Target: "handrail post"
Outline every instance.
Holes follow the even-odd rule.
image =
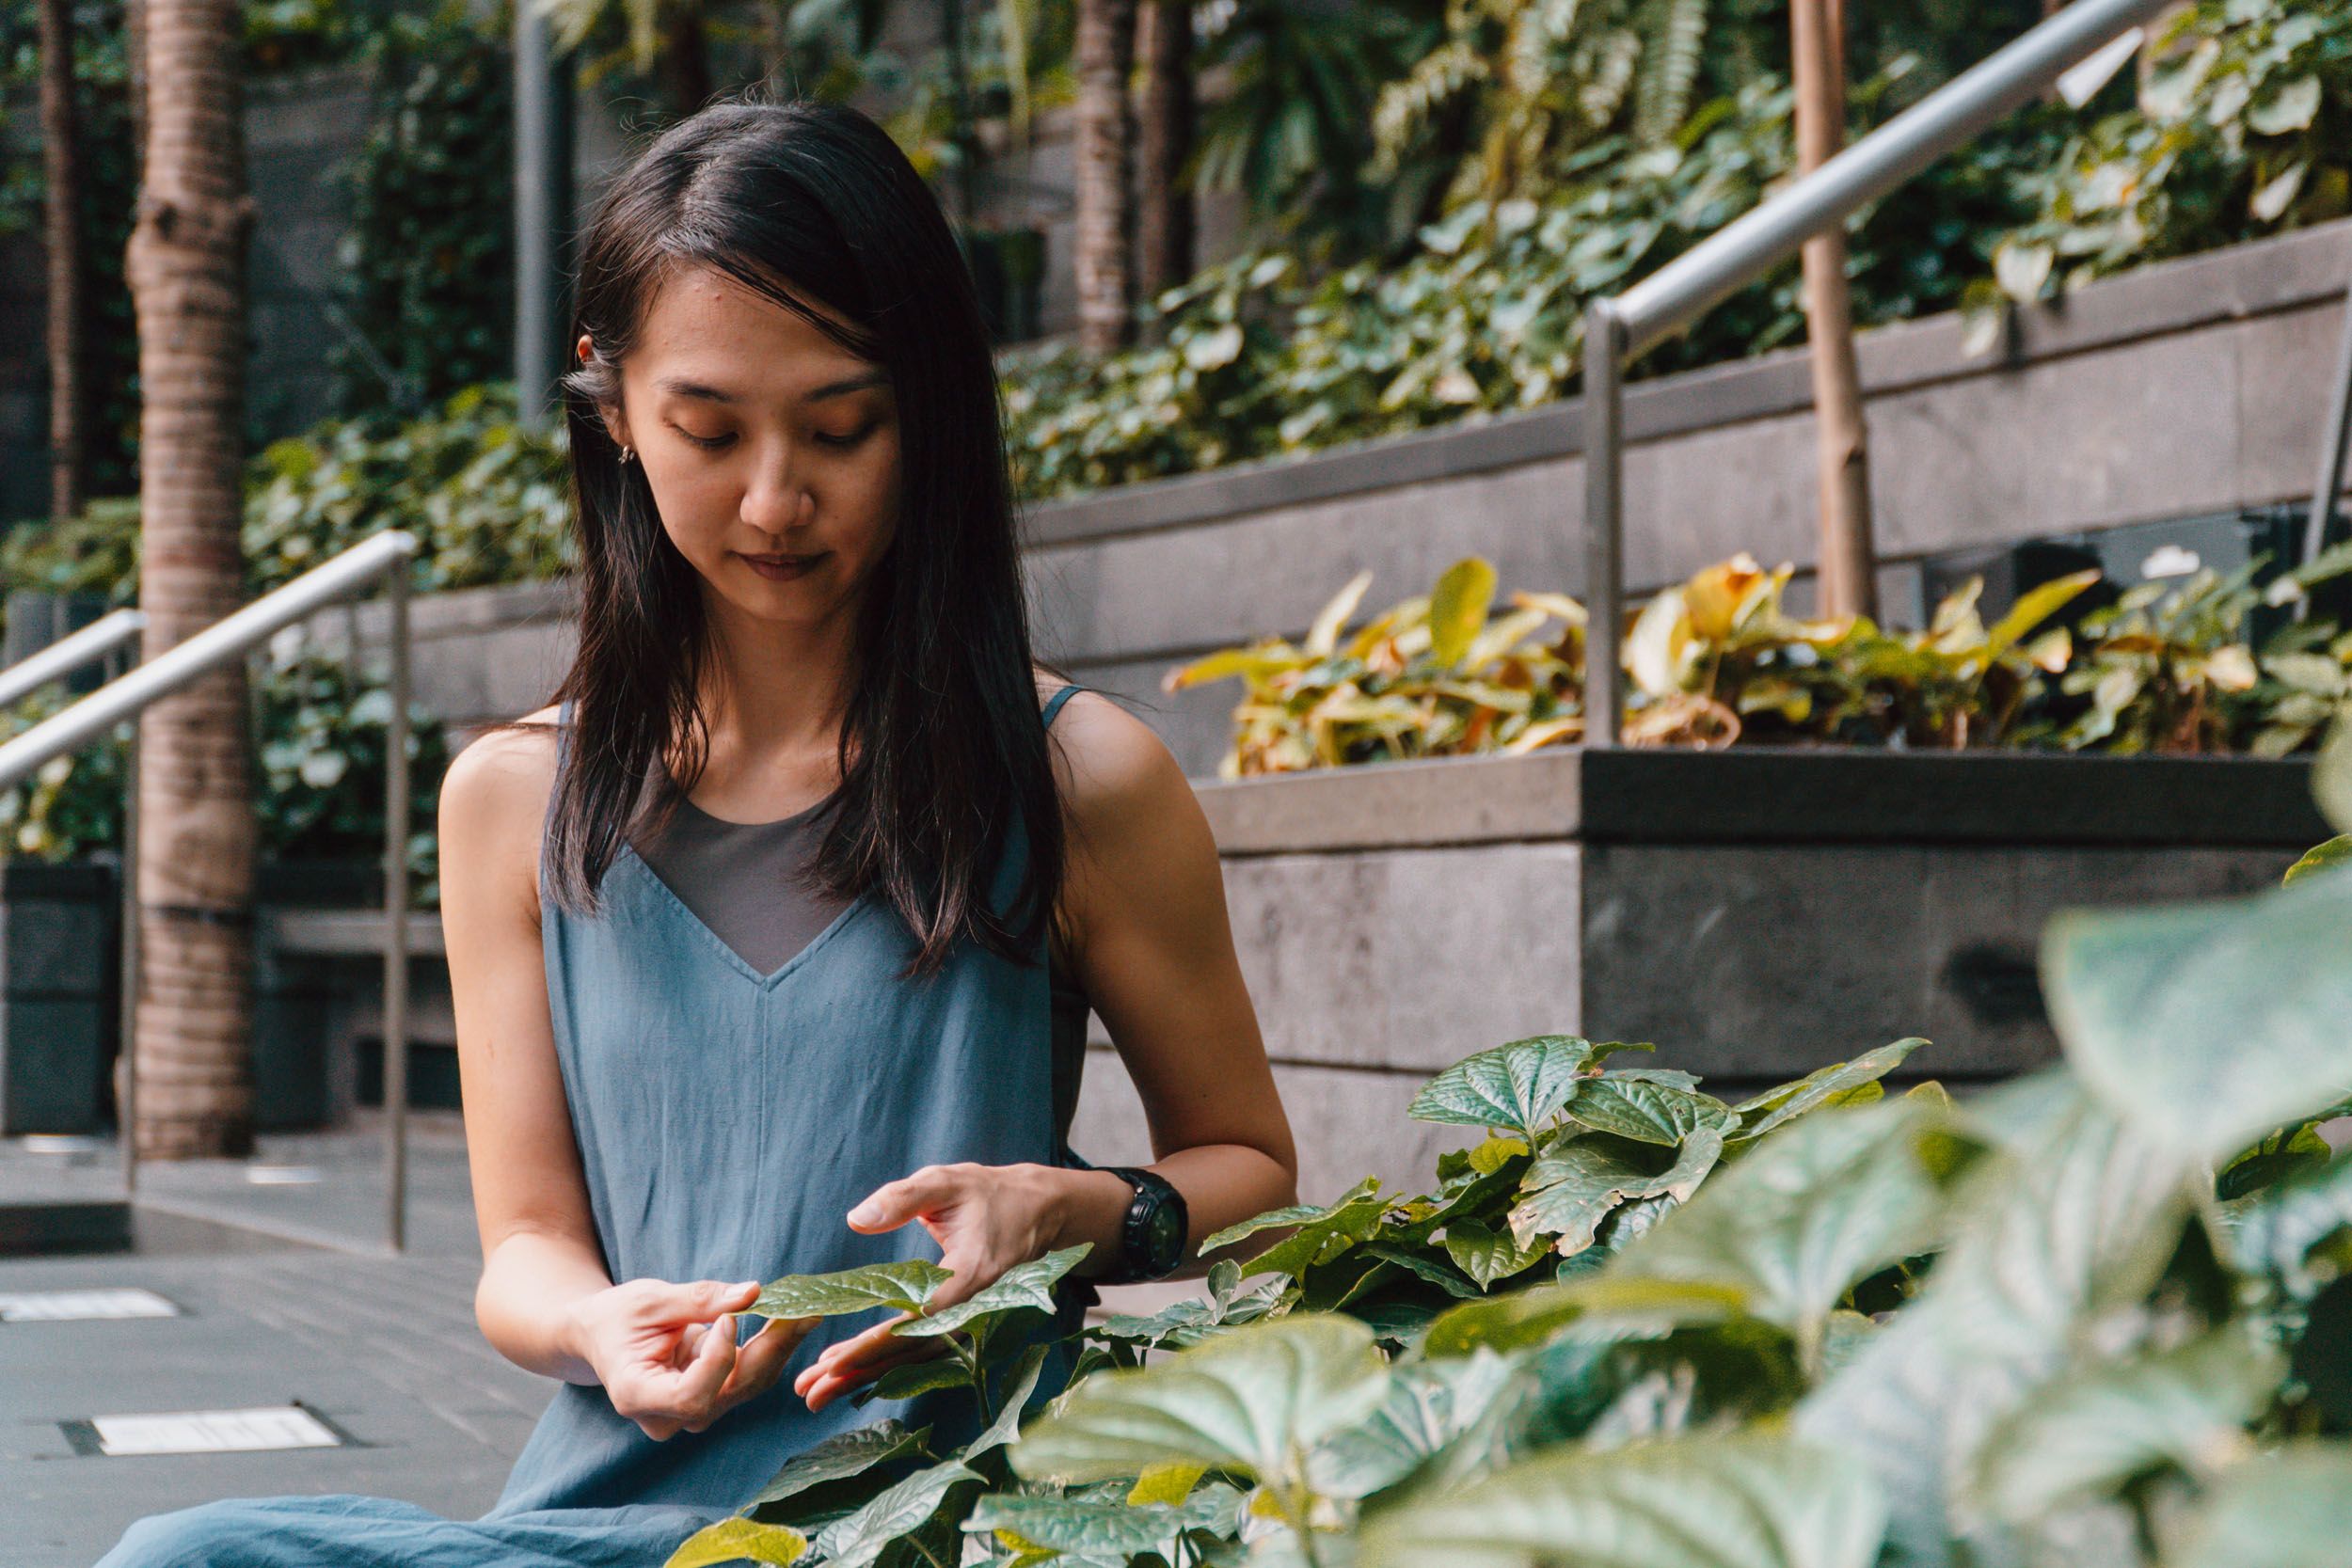
[[[386,1117],[386,1173],[389,1248],[398,1254],[405,1246],[408,963],[408,891],[406,851],[411,799],[410,767],[408,754],[410,667],[408,562],[396,561],[387,578],[389,678],[391,709],[387,724],[384,977],[382,1083]]]
[[[136,1116],[137,1037],[142,964],[141,901],[138,876],[140,760],[140,716],[135,715],[129,720],[125,756],[119,900],[119,1070],[117,1076],[117,1109],[122,1181],[126,1202],[135,1196],[137,1181]],[[126,665],[135,669],[143,659],[143,635],[135,634],[124,649]]]
[[[1594,299],[1587,310],[1583,353],[1586,624],[1584,698],[1584,746],[1607,750],[1618,746],[1622,719],[1620,656],[1624,615],[1623,520],[1623,366],[1628,328],[1613,298]]]

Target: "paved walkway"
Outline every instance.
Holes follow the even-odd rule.
[[[385,1250],[380,1135],[371,1125],[331,1133],[263,1135],[253,1162],[185,1162],[142,1167],[135,1251],[115,1255],[0,1260],[0,1296],[129,1288],[150,1291],[177,1306],[180,1316],[82,1321],[0,1320],[0,1568],[88,1568],[139,1515],[224,1497],[354,1492],[406,1498],[453,1517],[476,1517],[491,1504],[553,1386],[502,1360],[479,1336],[470,1301],[480,1261],[460,1126],[453,1115],[412,1118],[408,1251],[395,1257]],[[300,1405],[345,1438],[342,1446],[270,1451],[127,1456],[92,1453],[92,1417]],[[30,1140],[0,1140],[0,1194],[10,1199],[106,1196],[119,1191],[112,1144],[44,1153]],[[1146,1310],[1198,1285],[1106,1291],[1116,1310]]]

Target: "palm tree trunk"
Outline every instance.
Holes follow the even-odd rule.
[[[69,0],[40,0],[39,24],[40,59],[40,101],[45,187],[47,347],[50,398],[51,516],[65,519],[81,512],[85,437],[81,369],[84,350],[82,325],[84,263],[79,210],[78,140],[73,98],[73,40]]]
[[[1181,177],[1192,150],[1196,110],[1192,56],[1191,0],[1141,0],[1136,25],[1143,76],[1138,153],[1141,184],[1137,228],[1139,294],[1146,300],[1190,277],[1195,268],[1195,238],[1191,195]]]
[[[151,658],[238,606],[244,586],[240,549],[246,248],[253,207],[246,192],[238,74],[240,13],[237,0],[146,0],[147,142],[143,185],[125,262],[137,313],[143,402],[140,438],[142,543],[140,591]],[[252,1134],[250,1063],[252,885],[255,834],[244,672],[234,666],[148,708],[141,723],[140,940],[145,961],[135,1054],[138,1152],[166,1158],[249,1153]]]
[[[1133,59],[1136,0],[1079,0],[1074,50],[1078,81],[1074,110],[1075,163],[1074,261],[1080,345],[1092,353],[1109,353],[1128,341],[1131,330],[1129,305],[1131,276],[1127,157],[1131,137],[1127,88]]]
[[[1852,337],[1845,234],[1836,225],[1803,246],[1802,264],[1816,416],[1820,511],[1819,607],[1825,615],[1875,615],[1875,566],[1867,466],[1867,444]],[[1842,145],[1845,111],[1841,0],[1791,0],[1791,18],[1799,166],[1808,173],[1834,156]]]

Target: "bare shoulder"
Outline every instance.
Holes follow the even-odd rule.
[[[1056,744],[1051,749],[1067,816],[1084,836],[1124,830],[1134,823],[1194,803],[1190,785],[1173,754],[1152,728],[1110,698],[1090,689],[1079,690],[1063,704],[1049,732]],[[1051,694],[1061,683],[1041,677],[1041,695]]]
[[[473,817],[486,815],[501,818],[516,811],[544,811],[554,775],[557,710],[549,705],[515,721],[517,726],[491,729],[466,745],[449,764],[440,794],[444,813],[454,806],[463,816]]]
[[[490,907],[525,908],[535,913],[539,843],[555,773],[556,709],[550,706],[523,717],[516,727],[492,729],[464,747],[449,764],[439,793],[438,821],[445,916],[450,907],[487,898]]]

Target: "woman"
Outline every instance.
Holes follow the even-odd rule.
[[[441,794],[442,892],[483,1266],[476,1316],[502,1354],[562,1383],[489,1515],[461,1523],[380,1497],[286,1497],[220,1503],[141,1520],[104,1566],[658,1562],[686,1533],[745,1504],[792,1451],[889,1415],[933,1425],[935,1447],[972,1433],[971,1399],[955,1390],[854,1405],[844,1397],[939,1343],[848,1318],[738,1323],[765,1277],[930,1257],[954,1272],[931,1303],[945,1307],[1049,1249],[1091,1243],[1038,1337],[1073,1332],[1097,1279],[1152,1275],[1137,1228],[1155,1214],[1195,1275],[1200,1237],[1295,1198],[1295,1155],[1232,946],[1213,839],[1180,768],[1146,725],[1032,661],[990,355],[966,271],[936,203],[887,135],[848,108],[738,103],[713,106],[662,134],[605,193],[581,241],[574,371],[565,379],[581,561],[579,652],[552,706],[482,737],[453,764]],[[1109,1027],[1145,1106],[1158,1162],[1136,1177],[1087,1167],[1065,1145],[1089,1004]],[[1050,1357],[1038,1399],[1067,1380],[1067,1348]]]

